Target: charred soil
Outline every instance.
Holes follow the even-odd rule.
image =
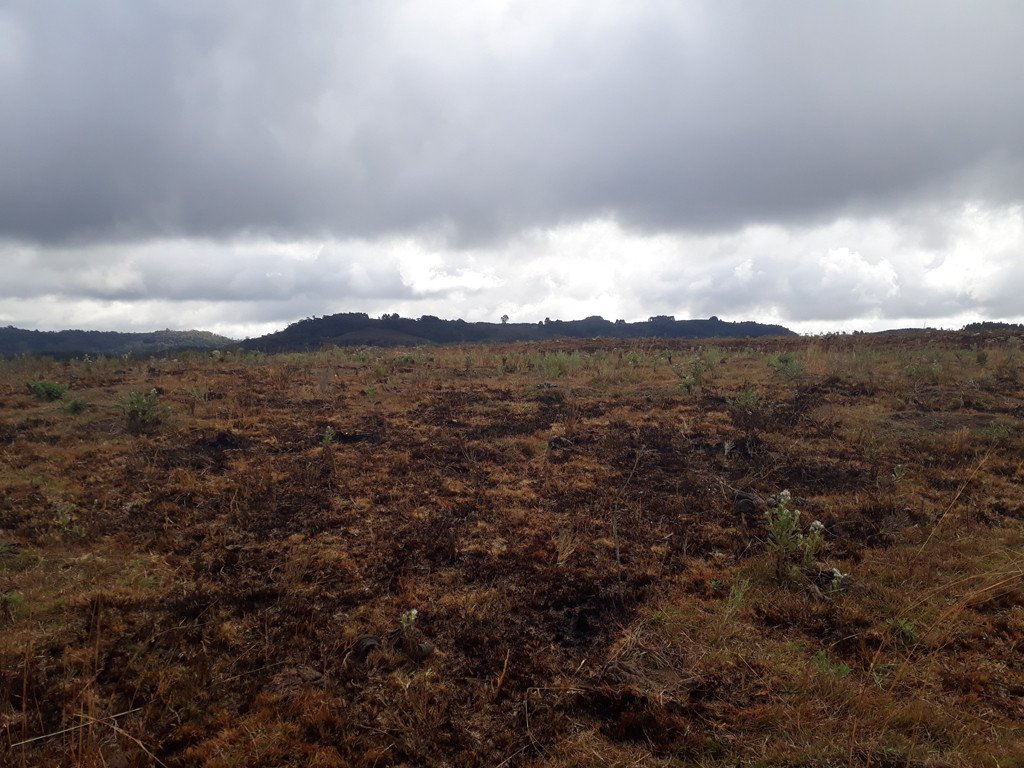
[[[1004,334],[938,333],[713,341],[572,342],[399,349],[330,349],[302,355],[194,354],[175,359],[52,362],[34,357],[0,361],[0,762],[11,766],[476,766],[665,765],[913,766],[1024,765],[1024,420],[1024,353]],[[784,509],[800,509],[790,550],[780,553],[769,527]],[[70,385],[62,403],[38,400],[25,388],[28,380]]]

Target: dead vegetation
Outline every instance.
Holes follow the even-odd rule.
[[[1020,344],[997,334],[924,334],[724,341],[702,347],[678,341],[555,343],[397,350],[339,349],[304,355],[196,355],[174,359],[55,362],[29,358],[0,361],[0,759],[11,766],[627,766],[1024,766],[1024,581],[1024,443]],[[820,546],[795,545],[781,557],[771,548],[766,516],[787,489],[802,514],[792,535],[810,536],[814,519],[823,524]],[[67,385],[63,402],[33,397],[28,381]]]

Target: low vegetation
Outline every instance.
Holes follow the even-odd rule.
[[[26,386],[29,391],[38,398],[45,401],[50,402],[61,400],[68,388],[66,385],[55,382],[38,380],[26,382]]]
[[[446,347],[325,349],[312,353],[196,352],[160,359],[49,360],[22,356],[0,364],[0,764],[14,766],[582,766],[1023,766],[1024,757],[1024,432],[1021,346],[1006,331],[726,340],[585,341]],[[25,382],[61,382],[75,399],[41,398]]]

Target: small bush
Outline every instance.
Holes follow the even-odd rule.
[[[127,431],[132,434],[142,434],[153,430],[162,422],[166,415],[165,410],[158,405],[158,393],[155,388],[147,392],[133,390],[117,402]]]
[[[741,429],[748,432],[757,429],[763,429],[767,424],[775,407],[766,400],[764,396],[754,390],[749,381],[745,381],[743,391],[734,398],[727,398],[727,404],[730,417],[734,424]]]
[[[26,382],[27,389],[38,398],[45,401],[57,401],[62,399],[69,386],[53,382],[39,380]]]

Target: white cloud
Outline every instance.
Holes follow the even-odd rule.
[[[986,317],[1011,317],[1020,314],[1018,288],[1024,280],[1024,220],[1020,206],[985,208],[972,204],[944,214],[941,236],[914,225],[915,211],[902,218],[843,219],[818,227],[753,226],[728,234],[648,234],[628,230],[608,218],[545,229],[535,228],[496,246],[452,251],[437,237],[369,240],[272,241],[258,238],[229,241],[168,240],[51,250],[43,246],[10,245],[0,248],[9,278],[4,284],[2,322],[38,328],[131,326],[214,327],[251,337],[305,316],[347,311],[396,312],[413,318],[424,314],[494,321],[507,312],[514,321],[534,322],[545,317],[572,319],[591,315],[636,320],[658,314],[762,320],[807,330],[878,328],[893,324],[948,326]]]

